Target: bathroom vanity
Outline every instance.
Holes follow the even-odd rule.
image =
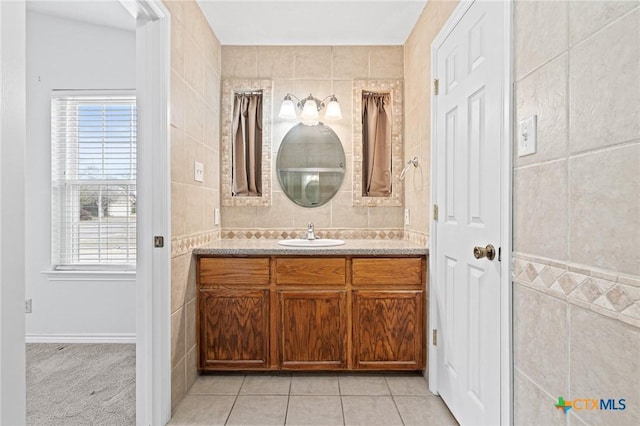
[[[197,319],[199,371],[241,370],[420,370],[426,367],[426,343],[425,339],[427,250],[406,242],[369,240],[350,241],[339,247],[317,248],[283,248],[273,240],[251,241],[222,240],[213,247],[196,249],[198,302]]]

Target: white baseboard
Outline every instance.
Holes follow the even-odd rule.
[[[123,334],[25,334],[25,343],[111,343],[134,344],[136,343],[136,337],[135,333],[127,333]]]

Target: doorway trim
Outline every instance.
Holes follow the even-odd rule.
[[[137,209],[139,216],[145,219],[137,222],[136,323],[136,424],[142,426],[168,423],[171,416],[170,280],[171,274],[170,249],[170,220],[171,216],[169,114],[170,74],[170,15],[161,0],[120,0],[121,4],[136,18],[136,88],[138,111]],[[164,236],[164,245],[159,247],[154,245],[154,236]]]
[[[502,260],[500,266],[501,277],[500,284],[500,400],[501,424],[505,425],[512,424],[513,416],[513,376],[512,301],[511,267],[512,259],[512,166],[513,144],[513,11],[512,2],[504,2],[503,17],[503,39],[505,43],[505,55],[502,67],[504,75],[502,100],[503,104],[502,133],[503,144],[500,161],[501,180],[500,211],[502,216],[500,244]],[[458,5],[431,44],[431,76],[435,75],[437,67],[436,50],[448,37],[474,2],[476,0],[462,0]],[[434,295],[435,287],[433,283],[435,267],[434,253],[438,248],[435,221],[432,220],[430,225],[429,294]],[[429,390],[438,395],[437,358],[437,351],[432,341],[429,347]],[[436,135],[434,124],[436,120],[435,96],[432,92],[431,99],[431,158],[435,160],[437,146],[434,142]],[[429,296],[429,329],[438,329],[436,297]],[[431,204],[434,204],[436,192],[437,162],[431,161]]]

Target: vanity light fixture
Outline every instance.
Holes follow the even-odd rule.
[[[279,117],[285,119],[297,119],[296,107],[302,111],[300,117],[304,125],[316,125],[319,121],[319,111],[325,107],[325,101],[329,98],[324,117],[327,120],[337,120],[342,119],[342,114],[340,105],[335,95],[331,95],[321,100],[315,97],[311,94],[303,99],[298,98],[294,95],[287,93],[281,105]],[[295,98],[298,102],[294,104],[293,98]]]

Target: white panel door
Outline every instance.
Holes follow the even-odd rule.
[[[500,243],[500,200],[501,188],[500,159],[502,142],[503,92],[503,60],[504,50],[502,28],[503,2],[474,1],[453,30],[435,50],[434,76],[439,82],[439,94],[434,97],[434,132],[436,147],[435,201],[439,208],[439,217],[435,227],[436,242],[434,287],[437,304],[438,331],[437,354],[437,389],[460,424],[500,424],[500,268],[497,252],[493,260],[474,257],[474,247],[484,247],[491,243],[498,251]]]

